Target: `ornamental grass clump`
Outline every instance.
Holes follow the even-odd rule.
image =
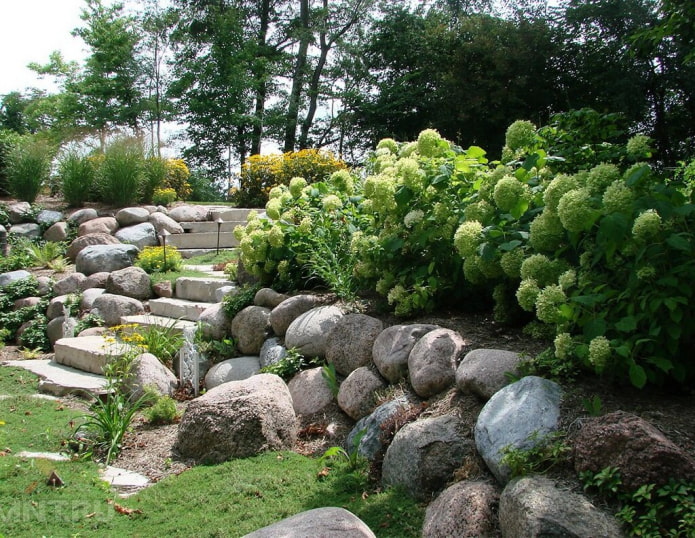
[[[136,138],[124,138],[117,138],[106,147],[100,169],[100,177],[99,188],[101,199],[115,206],[125,207],[138,201],[142,195],[143,189],[146,182],[146,169],[144,151],[142,141]]]
[[[69,206],[78,207],[82,206],[89,199],[92,194],[97,175],[97,167],[94,159],[86,155],[82,155],[75,151],[69,151],[60,158],[58,168],[59,182],[63,196]]]
[[[24,137],[16,144],[11,146],[5,157],[7,184],[9,192],[19,200],[33,203],[36,199],[42,188],[49,178],[51,170],[51,164],[54,152],[47,142],[33,137]]]

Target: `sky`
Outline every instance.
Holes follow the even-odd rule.
[[[64,59],[79,61],[85,57],[85,46],[81,39],[71,36],[70,32],[81,24],[80,13],[85,0],[0,0],[0,96],[12,91],[22,91],[28,87],[37,87],[50,90],[56,89],[49,80],[40,80],[37,75],[26,67],[29,62],[47,63],[50,53],[55,50],[62,51]]]

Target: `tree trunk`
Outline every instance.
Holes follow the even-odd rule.
[[[253,74],[257,85],[256,89],[254,117],[255,121],[253,125],[251,141],[251,154],[260,154],[264,127],[264,119],[265,103],[267,96],[267,71],[264,65]],[[264,55],[267,44],[267,35],[269,27],[270,7],[270,0],[262,0],[261,4],[260,19],[260,23],[257,46],[259,51],[263,51]]]
[[[309,0],[300,0],[300,17],[299,44],[293,76],[291,92],[289,99],[285,134],[284,141],[284,152],[294,151],[296,143],[296,135],[301,97],[304,84],[304,78],[307,62],[308,50],[311,33],[310,34]]]

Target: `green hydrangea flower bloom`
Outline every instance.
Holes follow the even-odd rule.
[[[655,210],[651,209],[641,213],[634,221],[632,229],[632,235],[637,241],[644,242],[648,241],[658,234],[661,230],[662,224],[662,220],[659,214]]]
[[[477,221],[481,223],[486,223],[494,214],[494,208],[491,204],[484,200],[481,200],[477,202],[469,204],[464,210],[464,216],[467,221]]]
[[[602,372],[605,368],[612,354],[611,346],[609,340],[604,336],[600,336],[591,340],[589,347],[589,355],[588,357],[589,361],[594,367],[598,373]]]
[[[529,312],[533,312],[535,308],[535,305],[540,289],[537,283],[534,279],[529,278],[521,281],[515,295],[521,308]]]
[[[633,205],[635,197],[633,191],[621,180],[616,180],[608,186],[603,195],[602,201],[603,207],[603,213],[606,215],[613,213],[620,213],[628,215],[632,214]]]
[[[239,241],[244,237],[246,232],[245,227],[241,225],[236,225],[233,231],[233,233],[234,237]]]
[[[399,157],[403,158],[412,156],[413,154],[417,152],[418,146],[417,142],[411,142],[404,144],[401,148],[399,153]]]
[[[561,244],[565,234],[562,224],[558,216],[547,208],[543,212],[534,219],[531,224],[529,230],[529,244],[536,250],[542,252],[554,252]]]
[[[529,121],[523,120],[517,120],[508,127],[505,138],[505,144],[512,152],[520,149],[532,147],[536,141],[536,126]]]
[[[407,213],[404,218],[404,224],[406,228],[411,228],[423,220],[424,216],[424,212],[421,210],[414,210]]]
[[[579,183],[575,177],[562,174],[557,176],[549,183],[544,192],[544,201],[546,208],[556,213],[558,206],[560,200],[564,194],[579,187]]]
[[[571,358],[573,354],[574,350],[574,343],[572,338],[570,334],[565,332],[557,335],[554,340],[554,353],[556,357],[561,360],[566,360]]]
[[[516,279],[520,277],[520,272],[521,266],[524,260],[524,252],[520,247],[513,250],[503,253],[500,259],[500,265],[505,275],[511,278]]]
[[[523,261],[520,268],[520,276],[522,280],[532,279],[541,286],[546,286],[557,281],[559,273],[558,264],[545,255],[537,253],[530,256]]]
[[[307,182],[304,178],[300,177],[295,177],[290,180],[289,187],[289,192],[294,198],[298,198],[302,196],[303,189],[307,186]]]
[[[634,160],[638,160],[652,157],[653,151],[651,147],[652,139],[646,135],[638,134],[629,139],[626,146],[627,153],[630,158]]]
[[[331,175],[329,180],[332,185],[334,185],[337,190],[350,196],[354,193],[354,180],[351,174],[346,170],[338,170]]]
[[[482,230],[483,228],[480,222],[476,221],[466,221],[459,226],[454,235],[454,245],[460,255],[465,258],[474,255],[478,246],[483,240]]]
[[[312,227],[312,219],[308,216],[304,216],[301,220],[298,227],[298,231],[303,235],[307,235],[311,233]]]
[[[481,284],[485,282],[485,277],[481,271],[478,263],[479,257],[477,256],[468,256],[464,261],[463,266],[464,276],[470,283],[475,284]]]
[[[564,194],[560,200],[557,212],[561,222],[565,229],[571,232],[580,232],[590,229],[593,224],[595,211],[591,206],[591,197],[590,192],[586,189],[575,189]]]
[[[271,247],[279,248],[283,246],[284,242],[284,233],[280,226],[272,226],[268,234],[267,239]]]
[[[402,158],[397,163],[396,168],[405,186],[416,192],[421,190],[424,184],[424,175],[420,169],[418,161],[412,158]]]
[[[536,299],[536,315],[539,320],[551,324],[558,324],[564,321],[562,314],[559,307],[567,302],[567,298],[562,288],[558,285],[549,285],[541,290]]]
[[[479,270],[486,278],[490,279],[494,279],[502,276],[503,272],[499,262],[499,259],[495,258],[486,259],[480,256],[475,257]]]
[[[586,185],[592,195],[598,195],[603,193],[607,187],[615,181],[619,180],[621,176],[620,171],[617,166],[610,164],[600,164],[589,171],[586,182]]]
[[[340,209],[343,207],[343,203],[339,197],[335,195],[326,195],[322,200],[322,206],[324,210],[328,211],[332,211]]]
[[[390,153],[397,154],[398,152],[398,143],[394,139],[390,138],[386,138],[379,141],[376,148],[378,150],[387,149]]]
[[[419,134],[417,142],[418,146],[418,152],[425,157],[435,157],[440,153],[439,144],[442,138],[438,131],[431,129],[426,129]]]
[[[528,201],[531,197],[531,193],[529,187],[512,176],[505,176],[496,183],[493,193],[493,198],[498,208],[503,211],[510,211],[518,204],[521,199]]]
[[[279,220],[281,212],[281,202],[278,198],[269,200],[266,204],[266,213],[268,217],[274,220]]]
[[[282,186],[273,186],[270,191],[268,195],[269,199],[279,199],[282,195],[284,191]]]
[[[560,275],[558,279],[558,283],[561,287],[565,291],[571,288],[576,285],[577,281],[577,272],[573,269],[569,269]]]

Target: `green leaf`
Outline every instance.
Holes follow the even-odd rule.
[[[469,158],[465,155],[460,155],[455,158],[454,163],[455,170],[460,172],[467,173],[471,171],[470,162]]]
[[[511,209],[510,213],[515,219],[519,219],[528,209],[529,205],[528,201],[524,200],[525,199],[520,199],[515,206]]]
[[[488,159],[484,159],[485,155],[486,155],[486,151],[480,147],[476,146],[470,146],[466,152],[466,156],[470,158],[475,159],[482,163],[486,163]]]
[[[638,168],[631,173],[626,180],[627,186],[633,187],[638,184],[641,180],[643,178],[647,175],[650,170],[649,166],[645,165]]]
[[[384,249],[390,252],[397,252],[402,248],[404,244],[404,240],[396,236],[393,236],[383,243]]]
[[[501,244],[498,246],[499,250],[507,252],[507,251],[511,251],[518,247],[518,246],[522,245],[522,241],[518,240],[513,240]]]
[[[645,360],[664,372],[668,372],[673,368],[673,364],[670,360],[660,357],[650,357]]]
[[[395,190],[394,198],[398,206],[406,206],[411,201],[414,196],[413,191],[409,188],[402,185]]]
[[[687,239],[686,234],[672,234],[666,239],[666,243],[673,248],[685,252],[691,252],[692,250],[691,242]]]
[[[633,363],[630,367],[629,372],[630,381],[636,388],[642,388],[646,385],[647,377],[645,370],[639,365]]]
[[[588,307],[592,307],[599,303],[601,303],[605,298],[604,294],[589,294],[591,295],[575,296],[570,298],[571,301]]]
[[[583,329],[583,333],[586,338],[590,340],[599,336],[603,336],[605,334],[607,326],[605,320],[602,318],[595,318],[584,324]]]
[[[630,332],[634,331],[637,327],[637,319],[633,316],[625,316],[614,325],[616,329],[622,332]]]

